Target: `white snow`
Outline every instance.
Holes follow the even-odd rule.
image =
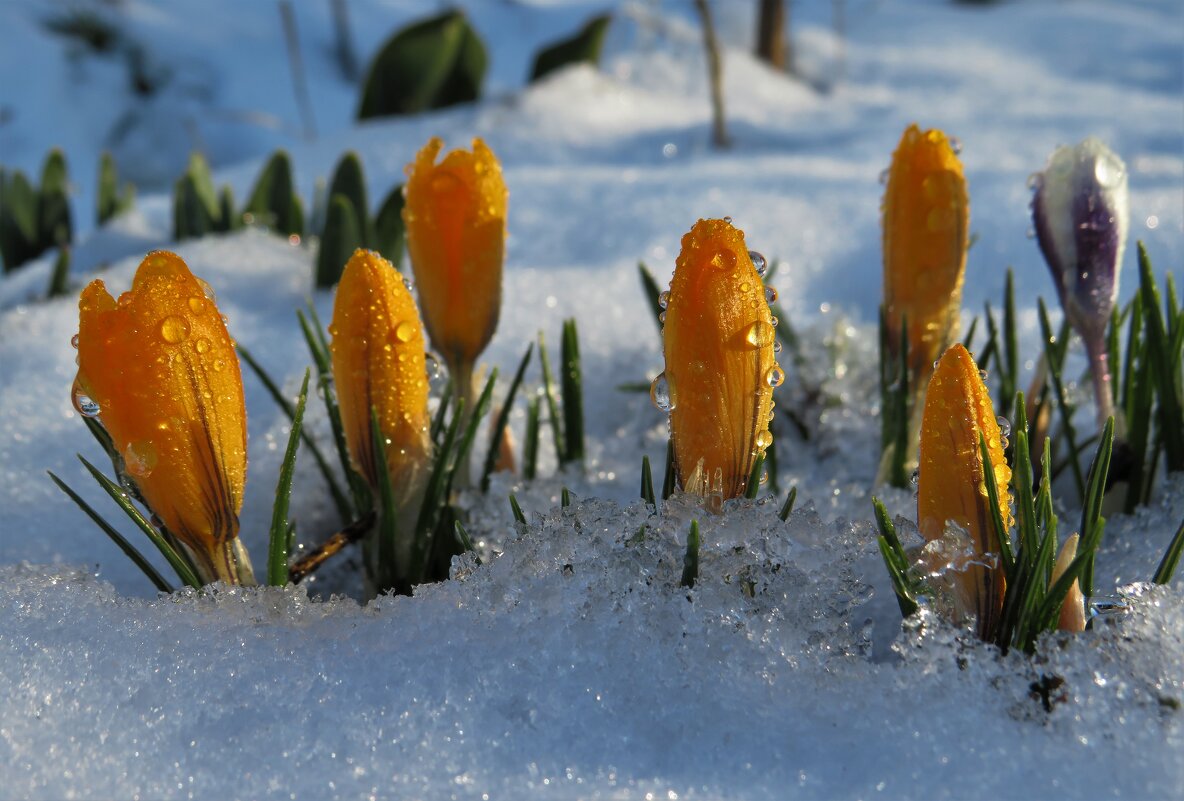
[[[364,607],[323,594],[357,591],[344,564],[304,588],[153,595],[146,579],[46,478],[52,469],[116,522],[118,515],[73,457],[103,458],[70,405],[77,309],[73,297],[43,302],[48,258],[0,279],[0,788],[15,798],[559,798],[650,799],[1174,797],[1184,781],[1184,596],[1180,577],[1169,589],[1144,586],[1184,514],[1184,476],[1163,477],[1151,507],[1109,518],[1098,568],[1102,592],[1128,596],[1129,611],[1100,619],[1089,633],[1044,641],[1037,658],[1002,656],[928,615],[904,632],[874,540],[869,501],[878,440],[874,322],[879,296],[879,176],[906,123],[942,128],[963,141],[974,233],[965,289],[966,316],[1000,300],[1005,266],[1016,268],[1024,353],[1034,359],[1036,296],[1056,297],[1029,228],[1027,179],[1058,145],[1098,135],[1130,166],[1132,237],[1145,240],[1161,277],[1184,261],[1184,22],[1173,0],[1000,3],[983,8],[946,2],[848,3],[845,39],[830,30],[831,3],[793,4],[798,63],[810,83],[774,75],[745,53],[755,4],[718,0],[733,149],[713,151],[699,33],[690,3],[620,2],[601,69],[571,69],[530,88],[522,85],[534,48],[574,29],[604,3],[464,2],[492,53],[485,101],[402,121],[352,123],[356,89],[335,71],[328,3],[294,3],[319,137],[304,138],[275,5],[210,2],[99,4],[176,76],[150,103],[130,95],[120,62],[79,53],[44,31],[45,3],[0,2],[0,164],[36,173],[48,147],[64,147],[76,187],[75,288],[100,269],[110,289],[125,289],[144,251],[173,246],[216,291],[231,331],[294,393],[308,359],[293,314],[311,291],[312,251],[255,230],[172,245],[168,185],[198,142],[241,201],[270,150],[288,147],[306,201],[346,148],[360,152],[375,204],[430,135],[460,147],[479,134],[501,157],[511,195],[503,322],[485,358],[506,376],[540,328],[555,349],[562,318],[578,318],[587,385],[588,471],[555,476],[546,438],[539,482],[498,475],[490,495],[463,498],[486,563],[457,562],[457,579]],[[804,442],[780,413],[775,425],[782,489],[798,484],[798,509],[785,525],[775,516],[782,496],[708,517],[677,499],[655,518],[636,501],[641,455],[662,464],[666,425],[644,395],[616,392],[616,383],[649,379],[661,368],[660,344],[635,274],[639,258],[666,280],[683,234],[697,218],[729,214],[753,247],[783,262],[773,283],[808,349],[776,396],[815,428]],[[251,455],[242,538],[261,556],[287,422],[251,374],[245,375]],[[362,63],[398,25],[438,10],[430,1],[353,2],[348,5]],[[135,213],[93,229],[93,176],[104,147],[141,186]],[[316,542],[338,522],[318,473],[302,455],[292,509],[303,542]],[[701,580],[691,592],[677,587],[690,519],[702,525]],[[1042,675],[1065,679],[1050,713],[1029,692]],[[883,491],[892,514],[914,515],[908,492]],[[504,498],[513,489],[532,519],[517,529]],[[1076,527],[1076,499],[1062,486],[1063,531]],[[310,404],[310,428],[330,447],[324,412]],[[1133,247],[1128,249],[1122,301],[1135,287]],[[111,130],[124,117],[142,122],[116,143]],[[577,506],[556,510],[562,484],[575,491]],[[331,295],[313,297],[327,318]]]

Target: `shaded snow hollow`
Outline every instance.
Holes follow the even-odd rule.
[[[108,146],[144,181],[174,175],[197,139],[241,200],[271,147],[289,147],[306,200],[345,148],[358,149],[376,203],[431,134],[457,146],[480,134],[501,157],[512,196],[502,325],[485,358],[507,374],[540,328],[555,347],[562,318],[578,318],[588,395],[589,469],[557,476],[548,446],[533,486],[499,474],[488,497],[462,497],[485,562],[457,561],[454,580],[366,606],[327,594],[357,590],[345,564],[301,588],[213,591],[152,598],[148,582],[43,476],[50,468],[117,520],[73,456],[102,460],[69,402],[77,312],[73,297],[42,303],[47,259],[0,281],[0,797],[58,798],[780,799],[784,798],[1175,797],[1184,785],[1184,578],[1165,589],[1145,586],[1184,512],[1184,476],[1163,477],[1152,507],[1108,519],[1097,583],[1129,606],[1078,637],[1047,637],[1035,658],[1000,654],[925,613],[902,630],[869,515],[878,439],[874,321],[879,295],[878,177],[905,124],[941,127],[962,139],[977,243],[970,251],[964,301],[968,314],[1000,299],[1005,265],[1016,267],[1022,349],[1034,353],[1036,296],[1054,292],[1028,228],[1026,179],[1058,144],[1099,135],[1130,167],[1133,237],[1146,239],[1161,276],[1184,259],[1183,21],[1174,1],[1010,3],[980,9],[944,2],[850,4],[844,43],[830,32],[830,4],[794,4],[799,65],[827,94],[768,72],[744,53],[754,4],[730,3],[720,20],[734,149],[712,152],[698,30],[688,4],[620,2],[602,70],[575,69],[521,91],[531,49],[572,29],[603,3],[548,1],[465,4],[490,47],[493,70],[487,102],[412,119],[352,126],[354,88],[333,72],[327,4],[296,4],[320,139],[303,141],[273,7],[220,0],[123,7],[131,31],[182,75],[147,105],[130,97],[118,62],[78,54],[44,32],[32,0],[0,7],[0,161],[35,172],[48,145],[64,145],[78,189],[74,218],[89,218],[96,153]],[[753,248],[784,262],[773,282],[806,347],[776,395],[781,488],[799,486],[798,510],[782,524],[776,500],[737,503],[715,518],[676,498],[656,516],[635,499],[642,454],[661,465],[666,427],[645,396],[613,388],[661,370],[660,346],[634,274],[639,257],[666,281],[682,235],[698,217],[732,215]],[[173,245],[167,195],[142,191],[135,212],[83,237],[74,251],[75,288],[99,268],[111,291],[125,290],[144,251],[169,245],[215,288],[232,333],[293,393],[307,360],[293,314],[310,291],[312,252],[254,230]],[[248,373],[249,471],[242,537],[260,562],[287,421]],[[369,56],[391,28],[436,9],[432,2],[350,2],[360,53]],[[292,506],[302,541],[315,542],[336,523],[320,477],[302,456]],[[678,587],[686,535],[693,517],[702,525],[700,580],[692,591]],[[882,492],[893,515],[915,515],[909,492]],[[1072,486],[1062,485],[1062,532],[1076,527]],[[515,490],[531,521],[515,527],[505,497]],[[323,410],[310,405],[309,430],[329,442]],[[130,137],[113,143],[112,128],[131,109]],[[813,432],[803,441],[783,412],[792,408]],[[560,486],[574,490],[575,506],[557,510]],[[326,320],[333,298],[322,292],[312,298]],[[1122,297],[1134,289],[1131,252]]]

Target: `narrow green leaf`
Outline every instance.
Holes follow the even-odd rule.
[[[147,560],[142,554],[102,517],[80,496],[51,471],[47,471],[52,481],[87,514],[92,520],[132,561],[159,590],[166,593],[172,593],[174,589]]]
[[[987,491],[988,504],[991,511],[991,520],[1000,549],[1000,556],[1005,575],[1009,575],[1014,567],[1014,555],[1011,547],[1010,534],[1003,521],[999,505],[1000,494],[993,469],[984,469],[983,476]],[[984,435],[980,431],[979,438],[980,455],[985,468],[991,465],[990,455]]]
[[[1172,539],[1166,552],[1157,569],[1152,581],[1158,584],[1167,584],[1171,582],[1184,552],[1184,519],[1180,525]]]
[[[656,280],[643,261],[638,263],[639,274],[644,292],[660,336],[662,332],[662,325],[661,316],[664,311],[660,302],[661,291]]]
[[[486,68],[487,58],[484,47],[461,12],[450,11],[438,16],[415,23],[398,31],[382,46],[369,66],[363,84],[357,116],[359,120],[382,116],[415,114],[477,99]]]
[[[1152,366],[1151,375],[1156,388],[1159,429],[1163,437],[1168,471],[1184,470],[1184,407],[1180,396],[1181,368],[1178,360],[1174,365],[1171,357],[1173,348],[1164,319],[1152,266],[1145,247],[1141,241],[1137,244],[1140,275],[1140,294],[1145,315],[1144,328],[1149,360]]]
[[[373,228],[373,248],[398,268],[402,261],[405,245],[405,227],[402,216],[405,200],[402,183],[392,189],[381,205],[374,219]]]
[[[47,291],[47,297],[51,298],[63,296],[69,293],[69,278],[71,258],[71,251],[69,247],[63,245],[59,250],[55,261]]]
[[[762,473],[764,469],[765,455],[762,453],[755,458],[751,471],[747,480],[745,497],[750,500],[755,499],[759,493]]]
[[[794,508],[797,495],[797,488],[795,484],[789,491],[785,502],[781,508],[779,516],[782,521],[787,521]]]
[[[69,201],[69,179],[64,153],[58,148],[53,148],[47,156],[43,165],[38,198],[38,209],[37,220],[38,224],[39,252],[52,247],[68,246],[72,240],[72,225]]]
[[[962,341],[962,345],[970,352],[974,353],[974,347],[973,343],[980,317],[976,315],[972,320],[968,329],[966,335]]]
[[[79,454],[79,459],[104,490],[136,525],[144,533],[163,555],[183,583],[194,588],[200,588],[202,584],[186,558],[177,552],[154,526],[141,514],[121,487],[104,475]]]
[[[564,434],[565,456],[561,463],[565,464],[584,461],[585,451],[582,370],[579,350],[576,320],[572,318],[564,321],[561,348],[562,371],[561,376],[561,391],[564,419]]]
[[[572,502],[572,497],[570,492],[566,486],[561,488],[560,503],[561,508],[565,509],[571,506]]]
[[[1072,422],[1073,410],[1070,406],[1062,383],[1061,374],[1064,350],[1068,341],[1061,341],[1059,349],[1055,347],[1056,342],[1051,332],[1047,311],[1042,298],[1038,298],[1038,310],[1043,342],[1047,359],[1049,377],[1061,421],[1061,433],[1065,438],[1071,458],[1070,463],[1079,498],[1084,498],[1085,483],[1080,464],[1080,453],[1075,429]]]
[[[513,404],[522,381],[533,352],[533,343],[529,343],[508,390],[491,433],[489,445],[484,462],[480,484],[482,492],[488,492],[491,478],[500,448],[513,408]]]
[[[509,496],[509,501],[515,521],[521,524],[526,524],[527,520],[514,494],[512,492]]]
[[[684,563],[684,567],[680,583],[681,587],[693,588],[698,579],[699,567],[699,556],[700,540],[699,527],[697,521],[692,521],[688,535]]]
[[[311,370],[306,369],[291,424],[290,434],[281,467],[273,504],[273,512],[269,535],[268,582],[269,586],[284,586],[288,580],[288,542],[289,526],[288,513],[297,453],[303,422]]]
[[[531,84],[554,71],[573,64],[585,63],[595,65],[599,63],[604,38],[610,19],[608,13],[592,18],[573,35],[538,51],[534,59],[530,77]]]
[[[343,523],[347,523],[353,518],[353,511],[349,502],[333,474],[326,458],[309,432],[301,426],[300,433],[303,440],[313,457],[328,486],[336,508]],[[257,376],[273,399],[290,420],[294,422],[297,409],[287,399],[279,387],[262,366],[245,347],[240,344],[236,346],[243,360]]]
[[[1093,583],[1094,561],[1093,556],[1100,544],[1104,523],[1102,508],[1114,439],[1114,417],[1109,417],[1103,429],[1102,436],[1090,467],[1087,488],[1084,498],[1080,527],[1082,550],[1089,555],[1082,573],[1082,591],[1087,596],[1092,596],[1094,592]]]
[[[527,413],[524,436],[523,457],[523,475],[526,480],[533,481],[537,474],[537,468],[540,422],[540,399],[536,395],[528,401]]]
[[[292,201],[295,196],[291,160],[286,151],[279,149],[272,155],[259,175],[243,210],[254,217],[255,224],[263,225],[284,236],[303,235],[303,214],[298,212]]]
[[[538,335],[539,354],[542,378],[542,390],[547,407],[550,424],[552,430],[557,462],[562,466],[566,452],[561,420],[559,414],[552,374],[545,344],[543,332],[541,330]]]
[[[350,203],[354,211],[359,233],[360,246],[367,247],[371,246],[373,241],[369,215],[369,205],[364,174],[360,159],[356,151],[351,150],[343,154],[336,166],[328,190],[328,197],[341,196]]]
[[[1001,398],[1003,402],[1000,415],[1010,418],[1011,414],[1010,404],[1019,386],[1019,352],[1013,271],[1009,266],[1006,275],[1003,317],[1003,359],[996,362],[1001,365],[1000,376]]]
[[[351,202],[345,196],[335,195],[330,198],[325,228],[318,247],[316,266],[315,281],[318,288],[332,287],[339,281],[347,263],[355,251],[363,245],[362,232],[359,220]]]
[[[662,491],[662,499],[665,500],[672,496],[676,488],[676,477],[674,461],[674,451],[672,439],[668,439]]]
[[[454,531],[458,542],[462,550],[466,552],[471,552],[475,550],[470,536],[465,528],[459,520],[453,521]],[[476,557],[476,562],[479,566],[483,563],[480,557]]]
[[[644,503],[651,505],[656,507],[656,502],[650,462],[648,455],[643,455],[641,473],[640,496]]]
[[[376,564],[374,570],[378,592],[395,589],[402,566],[398,565],[396,544],[398,536],[397,525],[399,510],[396,504],[386,454],[386,440],[380,429],[376,408],[371,407],[371,444],[375,457],[375,463],[378,481],[378,525],[374,533],[377,543]],[[423,541],[418,530],[415,535],[415,543],[418,551],[422,546]],[[413,564],[422,564],[424,557],[418,554]],[[416,577],[407,575],[406,580],[415,584]],[[421,506],[421,517],[424,510]]]

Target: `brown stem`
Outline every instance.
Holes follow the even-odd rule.
[[[713,119],[713,144],[718,148],[728,147],[730,143],[726,128],[722,84],[722,63],[711,10],[707,0],[695,0],[696,7],[701,19],[707,60]]]
[[[317,569],[326,561],[350,544],[359,541],[374,525],[376,517],[374,512],[370,512],[329,537],[326,541],[290,566],[289,577],[291,583],[295,584]]]

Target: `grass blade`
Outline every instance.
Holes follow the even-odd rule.
[[[533,343],[530,343],[518,367],[491,433],[489,446],[484,462],[480,484],[481,492],[488,492],[491,477],[496,462],[504,432],[508,424],[514,401],[522,381],[533,352]]]
[[[1083,593],[1087,596],[1093,596],[1094,557],[1101,540],[1105,520],[1102,516],[1102,506],[1113,446],[1115,420],[1110,416],[1103,429],[1102,436],[1090,467],[1086,493],[1084,499],[1080,526],[1082,552],[1089,556],[1081,575]]]
[[[656,503],[650,461],[648,456],[643,456],[641,474],[640,497],[647,504],[656,507]]]
[[[405,575],[400,582],[401,567],[397,562],[398,513],[386,455],[386,439],[380,428],[376,407],[371,407],[371,443],[374,454],[376,472],[378,479],[378,523],[370,549],[371,574],[374,578],[377,592],[381,593],[388,590],[406,591],[411,588],[405,585],[415,582],[415,577]]]
[[[759,492],[762,473],[764,469],[765,457],[763,453],[755,458],[752,469],[748,478],[745,493],[745,498],[752,500],[756,498]]]
[[[512,492],[509,496],[509,501],[515,522],[522,524],[526,524],[527,520],[524,513],[519,504],[514,494]]]
[[[1181,555],[1184,551],[1184,520],[1182,520],[1152,580],[1156,584],[1166,584],[1171,581],[1181,559]]]
[[[561,345],[562,372],[561,377],[561,391],[564,419],[564,448],[566,456],[562,463],[582,462],[585,455],[585,446],[582,377],[582,372],[578,340],[578,333],[575,318],[564,321]]]
[[[672,439],[668,439],[662,494],[662,499],[666,500],[673,494],[676,488],[676,479],[674,463],[674,452]]]
[[[551,371],[549,358],[547,354],[543,332],[539,330],[538,339],[543,394],[547,407],[549,420],[552,431],[557,461],[561,466],[564,462],[565,450],[563,433],[555,393],[553,376]]]
[[[165,538],[136,508],[122,488],[104,475],[84,458],[77,456],[82,463],[105,491],[152,542],[162,554],[177,574],[182,583],[194,588],[200,588],[202,583],[186,557],[179,553]]]
[[[525,479],[533,481],[536,477],[537,473],[538,450],[540,425],[540,398],[536,396],[528,402],[523,449],[523,475]]]
[[[1048,362],[1048,374],[1061,420],[1061,431],[1064,435],[1068,446],[1072,471],[1079,498],[1085,498],[1085,480],[1081,470],[1076,432],[1072,422],[1073,409],[1069,405],[1061,377],[1066,341],[1060,343],[1061,347],[1057,348],[1050,326],[1046,307],[1041,297],[1038,301],[1038,310],[1043,342]]]
[[[49,476],[59,488],[79,506],[92,520],[132,561],[159,590],[166,593],[172,593],[174,589],[145,558],[142,554],[115,529],[108,523],[80,496],[51,471],[47,471]]]
[[[781,508],[779,516],[783,522],[787,520],[794,508],[797,495],[797,488],[795,484],[789,491],[785,502]]]
[[[335,505],[343,523],[347,522],[354,516],[349,502],[333,474],[327,460],[309,433],[301,427],[301,437],[312,455],[328,486]],[[279,387],[261,365],[246,348],[238,344],[237,349],[243,359],[256,375],[274,400],[286,414],[291,422],[295,417],[295,409],[283,394]]]
[[[656,280],[643,261],[639,262],[638,267],[640,277],[647,302],[651,310],[660,336],[662,331],[662,325],[661,316],[664,311],[660,302],[660,295],[661,291]]]
[[[1149,359],[1152,366],[1151,375],[1157,389],[1160,433],[1163,437],[1168,471],[1184,470],[1184,414],[1180,394],[1180,363],[1172,360],[1174,347],[1160,305],[1159,295],[1149,257],[1143,243],[1138,242],[1138,255],[1140,274],[1140,292],[1144,313],[1145,335]]]
[[[289,438],[280,471],[274,500],[269,539],[267,579],[269,586],[284,586],[288,581],[289,531],[290,527],[288,515],[294,472],[307,398],[311,369],[306,369],[292,420]]]
[[[699,570],[699,556],[700,540],[699,527],[697,521],[692,521],[688,535],[684,563],[684,567],[680,583],[681,587],[693,588],[698,578]]]

